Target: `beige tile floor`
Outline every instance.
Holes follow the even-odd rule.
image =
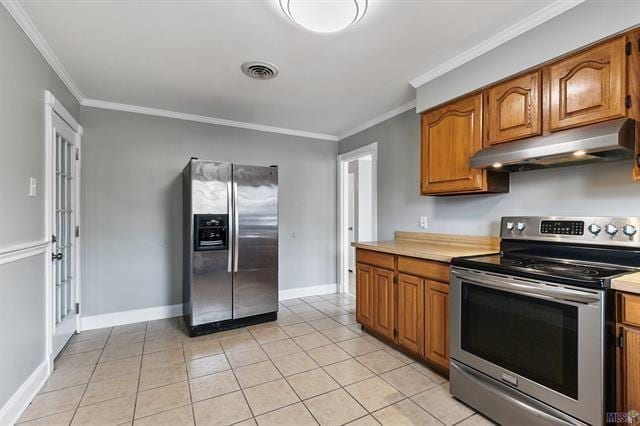
[[[342,424],[365,425],[489,425],[489,421],[449,395],[447,381],[432,371],[362,331],[355,321],[353,296],[332,294],[289,300],[281,302],[278,321],[190,339],[185,335],[181,318],[175,318],[84,332],[75,336],[56,362],[54,372],[18,421],[22,424],[55,425],[59,424],[212,425],[240,424],[245,425],[338,425]]]

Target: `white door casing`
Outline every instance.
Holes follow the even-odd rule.
[[[338,291],[340,293],[344,293],[348,291],[348,282],[349,278],[348,274],[349,254],[349,236],[347,231],[348,215],[348,162],[371,155],[371,236],[371,240],[377,240],[377,142],[372,143],[349,152],[338,155],[337,162],[338,184],[338,209],[337,213],[338,219]]]
[[[73,117],[55,98],[50,92],[45,91],[45,150],[46,154],[45,177],[45,231],[50,243],[47,251],[46,308],[46,320],[47,333],[46,356],[51,367],[52,362],[75,332],[79,329],[79,316],[76,308],[80,295],[80,265],[79,236],[75,233],[79,225],[80,163],[80,155],[82,128]]]

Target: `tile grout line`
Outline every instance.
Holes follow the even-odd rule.
[[[192,415],[193,423],[194,425],[195,423],[195,416],[194,403],[192,394],[191,389],[191,380],[189,376],[186,357],[184,347],[184,340],[181,344],[183,359],[183,360],[185,364],[185,368],[187,368],[187,381],[186,381],[189,394],[190,406]],[[187,335],[189,335],[188,332]],[[186,324],[185,327],[186,329]],[[154,413],[157,414],[159,413]]]
[[[86,384],[82,394],[76,406],[73,414],[69,423],[72,424],[76,417],[77,413],[80,408],[80,405],[85,395],[89,385],[91,383],[91,379],[95,373],[95,371],[100,360],[100,359],[104,353],[106,347],[111,336],[113,332],[113,326],[111,329],[103,347],[94,367],[90,377],[89,378],[89,382]]]
[[[144,351],[146,343],[147,338],[147,334],[149,323],[147,320],[145,327],[144,334],[145,332],[140,359],[140,364],[138,374],[138,379],[135,396],[132,416],[131,423],[133,425],[135,418],[136,411],[139,392],[142,375],[142,368],[144,357]]]

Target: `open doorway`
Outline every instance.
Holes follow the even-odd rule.
[[[339,292],[355,296],[355,249],[351,246],[351,242],[371,241],[377,239],[377,142],[350,152],[342,154],[338,157],[339,204],[338,208],[339,224]]]

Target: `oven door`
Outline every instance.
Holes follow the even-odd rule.
[[[591,424],[600,424],[604,416],[604,363],[604,292],[460,268],[452,268],[451,281],[451,324],[450,349],[452,358],[534,398]]]

